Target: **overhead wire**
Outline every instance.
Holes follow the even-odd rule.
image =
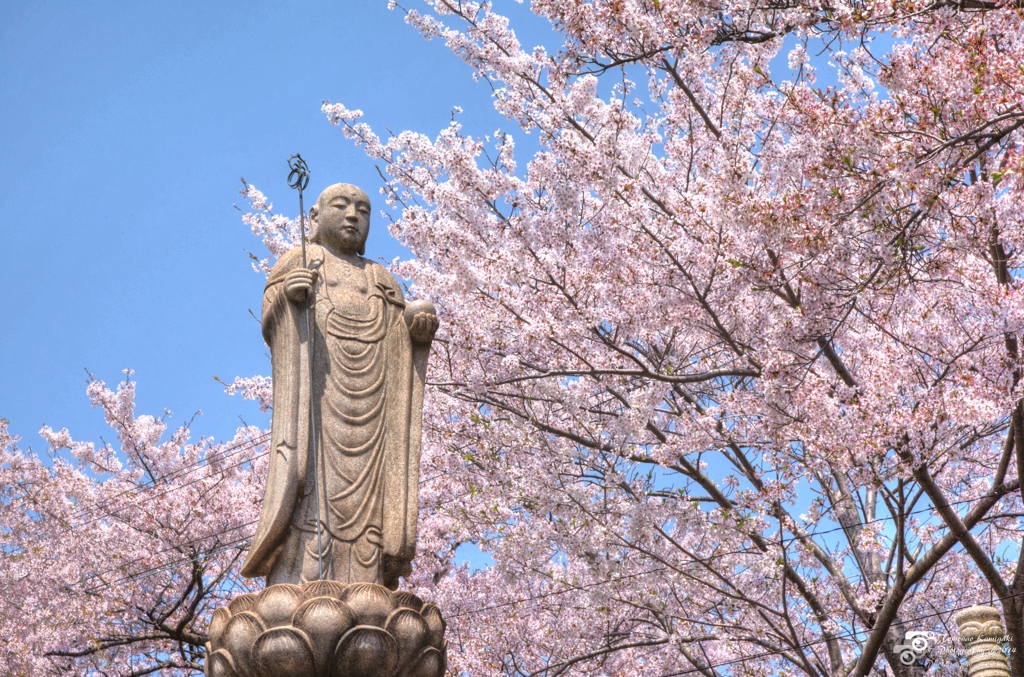
[[[97,588],[86,590],[93,593],[103,591],[121,583],[132,581],[147,577],[159,571],[170,569],[191,562],[207,558],[213,554],[235,546],[221,546],[216,550],[187,557],[153,567],[102,585]],[[143,558],[137,558],[98,573],[91,574],[69,586],[79,585],[97,577],[124,569],[135,563],[141,562]],[[210,539],[236,530],[255,525],[259,520],[253,520],[241,524],[232,526],[206,536],[202,540]],[[156,555],[194,545],[200,541],[180,543],[152,554]],[[250,535],[237,542],[252,540]]]
[[[139,580],[190,562],[200,561],[235,548],[244,547],[252,540],[247,536],[209,551],[150,568],[88,590],[93,595],[125,582]],[[580,586],[544,593],[526,598],[464,611],[449,617],[454,618],[577,591],[665,571],[665,567]],[[255,438],[220,452],[217,460],[221,461],[265,442],[270,433],[263,433]],[[822,531],[814,530],[806,536],[814,537],[861,527],[880,522],[895,521],[897,517],[888,516],[848,525],[842,525]],[[783,652],[765,652],[749,657],[665,675],[661,677],[676,677],[698,671],[723,667],[740,662],[778,654]],[[236,525],[194,541],[175,545],[153,554],[178,549],[255,524],[257,519],[240,525]],[[210,465],[210,458],[204,458],[179,469],[165,478],[170,481]],[[934,511],[941,507],[961,505],[976,502],[990,496],[980,496],[975,498],[949,502],[946,506],[928,506],[906,513],[903,518],[915,514]],[[141,494],[162,485],[150,484],[140,490],[127,489],[109,500],[107,506],[116,499],[131,493]],[[83,583],[95,578],[130,566],[130,562],[97,574],[92,574],[72,585]],[[151,499],[158,498],[207,478],[198,478],[184,484],[171,487]],[[748,554],[739,552],[731,552],[693,560],[703,563],[730,556]],[[954,612],[958,608],[907,620],[912,621]],[[794,648],[806,648],[828,640],[819,640]],[[108,512],[83,524],[87,524],[115,513]],[[226,471],[253,459],[247,459],[222,470]],[[97,506],[80,514],[98,511],[102,506]],[[856,632],[842,637],[856,637],[861,631]],[[792,540],[801,540],[800,536],[793,536]],[[268,452],[264,452],[253,458],[258,458]],[[432,480],[439,476],[435,476],[421,482]]]
[[[106,500],[105,505],[98,505],[82,510],[72,520],[91,514],[95,517],[84,522],[76,523],[75,528],[83,527],[109,516],[117,516],[116,512],[120,507],[100,513],[98,511],[104,508],[109,508],[114,501],[128,494],[134,494],[141,496],[145,492],[162,487],[166,487],[165,491],[150,498],[156,499],[208,478],[201,477],[186,483],[174,486],[169,486],[162,484],[150,484],[134,489],[130,488],[122,491]],[[232,456],[267,442],[270,437],[270,432],[265,432],[257,437],[229,450],[218,457],[216,461],[221,462]],[[183,467],[184,471],[179,470],[161,479],[171,480],[210,466],[210,459],[205,458]],[[223,472],[239,466],[267,455],[270,451],[264,451],[233,465],[219,469]],[[444,475],[443,473],[420,481],[420,485]]]
[[[82,509],[72,519],[77,520],[104,509],[120,498],[132,494],[141,495],[145,492],[161,487],[167,486],[164,484],[151,483],[139,487],[127,488],[106,499],[104,505],[97,505]],[[215,461],[220,462],[230,457],[264,443],[269,439],[271,433],[265,432],[251,440],[248,440],[236,446],[223,450],[219,456],[215,456]],[[162,478],[165,482],[173,480],[188,474],[207,467],[214,461],[207,457],[188,464]],[[89,520],[77,526],[85,526],[96,520]],[[112,514],[108,511],[102,514],[100,518]],[[178,487],[188,486],[194,482],[190,482]],[[230,469],[238,465],[226,469]]]
[[[670,673],[664,673],[659,677],[678,677],[696,672],[701,672],[761,658],[783,655],[788,651],[807,648],[838,639],[856,639],[860,636],[869,634],[871,630],[854,630],[844,633],[795,645],[785,650],[768,651],[732,660]],[[608,580],[541,594],[517,600],[472,609],[448,616],[449,620],[488,610],[501,608],[570,592],[577,592],[594,587],[667,570],[666,566],[656,569],[620,577],[614,580]],[[913,617],[900,619],[904,624],[948,615],[975,606],[971,604]],[[1001,602],[1024,595],[1023,591],[1001,598]]]
[[[164,570],[172,569],[178,566],[210,557],[233,547],[243,547],[251,541],[251,537],[246,537],[230,544],[220,547],[214,551],[198,554],[190,557],[186,557],[153,567],[102,585],[98,588],[86,590],[93,593],[103,591],[121,583],[137,580],[144,578]],[[196,545],[202,541],[239,529],[257,524],[258,520],[253,520],[248,522],[225,529],[192,541],[186,541],[153,553],[151,556]],[[144,558],[135,558],[115,567],[97,573],[93,573],[69,585],[74,586],[85,583],[92,579],[127,568],[133,564],[140,562]],[[420,481],[420,485],[435,479],[443,475],[436,475]]]
[[[768,651],[740,658],[669,673],[664,673],[659,677],[680,677],[684,675],[711,670],[757,659],[783,655],[788,651],[808,648],[839,639],[857,639],[859,636],[869,634],[870,630],[854,630],[837,635],[798,644],[785,650]],[[545,593],[520,600],[482,607],[447,616],[448,620],[487,610],[494,609],[565,593],[572,592],[613,582],[619,582],[640,576],[666,570],[662,568],[620,577],[614,581],[603,581],[587,585],[549,593]],[[975,605],[965,605],[910,618],[900,618],[904,624],[948,615]],[[247,543],[252,539],[243,540],[229,544],[210,552],[200,554],[185,561],[199,561]],[[155,568],[133,578],[136,579],[150,576],[177,564]],[[1023,591],[1001,598],[1002,601],[1024,595]],[[114,582],[100,589],[110,588],[118,582]]]
[[[664,673],[659,677],[678,677],[696,672],[701,672],[761,658],[784,654],[786,651],[768,651],[749,656],[700,667],[696,667],[686,670],[668,673]],[[831,637],[811,641],[793,646],[790,650],[809,648],[821,644],[837,639],[856,639],[861,635],[871,634],[869,630],[855,630]],[[971,604],[952,608],[911,618],[900,618],[901,622],[905,624],[937,617],[940,617],[970,608],[975,605]],[[1018,597],[1024,595],[1024,592],[1017,592],[1001,599],[1001,601]]]
[[[128,576],[103,586],[99,590],[108,589],[114,585],[146,577],[160,571],[165,570],[207,557],[210,555],[201,553],[195,556],[183,558]],[[227,532],[255,524],[256,520],[244,524],[235,526],[190,542],[185,542],[164,549],[155,554],[175,550],[192,545]],[[759,555],[759,552],[734,552],[715,554],[705,558],[691,558],[689,562],[705,564],[728,557],[735,556]],[[823,535],[877,522],[895,520],[890,516],[847,527],[839,526],[830,529],[809,534],[811,537]],[[123,569],[142,560],[139,558],[97,574],[91,575],[71,585],[77,585],[97,576]],[[950,502],[949,506],[975,502],[987,497],[981,496],[972,499]],[[925,507],[907,513],[907,515],[933,511],[936,507]],[[543,594],[543,597],[570,592],[581,588],[568,588],[567,590]],[[628,578],[660,572],[663,568],[658,570],[629,575]],[[592,587],[616,581],[608,580],[585,586]],[[513,601],[498,606],[506,606],[524,601],[524,600]],[[438,478],[439,474],[422,481],[421,483]],[[793,536],[790,541],[800,541],[801,537]],[[219,552],[234,546],[226,546],[216,551]],[[858,576],[850,576],[848,580],[857,580]],[[526,602],[534,598],[527,598]],[[464,613],[476,613],[473,611]]]
[[[86,526],[105,517],[111,516],[118,517],[117,512],[120,507],[100,513],[105,508],[109,508],[117,499],[132,493],[139,495],[162,486],[166,487],[164,491],[149,498],[154,500],[208,478],[201,477],[186,483],[173,486],[167,486],[163,484],[150,484],[140,489],[126,489],[106,501],[105,505],[99,505],[80,511],[75,520],[91,513],[93,518],[77,525],[78,528]],[[222,450],[216,460],[221,461],[265,442],[270,437],[270,432],[265,432],[254,438]],[[896,520],[892,515],[849,525],[841,525],[827,530],[819,531],[816,527],[807,537],[815,537],[849,529],[859,528],[875,523]],[[166,481],[171,481],[190,473],[210,466],[211,459],[207,457],[182,467],[162,479]],[[986,497],[981,497],[950,502],[946,506],[951,506],[974,502]],[[924,512],[934,511],[938,507],[925,507],[907,513],[903,517]],[[264,452],[249,459],[220,470],[229,470],[250,460],[254,460],[268,453]],[[795,541],[801,538],[794,536]],[[182,546],[191,545],[185,542]]]
[[[549,592],[538,595],[470,610],[452,616],[453,618],[492,609],[505,607],[551,596],[575,592],[636,577],[669,571],[667,566],[658,568],[621,577],[578,586],[569,587],[564,590]],[[690,558],[686,563],[696,563],[705,564],[721,559],[734,556],[759,555],[764,554],[759,551],[734,551],[726,553],[715,554],[704,558]],[[841,525],[827,530],[810,533],[808,536],[813,537],[857,527],[877,522],[895,520],[896,518],[889,516],[846,527]],[[946,506],[951,506],[975,502],[990,496],[980,496],[976,498],[950,502]],[[914,514],[936,510],[936,507],[930,506],[908,512],[904,517]],[[854,582],[863,579],[865,575],[853,575],[847,577],[847,581]],[[789,540],[791,544],[795,541],[799,542],[802,538],[794,535]]]
[[[788,651],[809,648],[837,639],[855,639],[870,632],[869,630],[854,630],[824,639],[814,640],[793,646],[785,650],[767,651],[731,660],[664,674],[659,677],[676,677],[720,668],[758,659],[784,655]],[[606,580],[535,595],[529,597],[462,611],[447,618],[454,619],[481,612],[529,602],[553,596],[581,591],[599,586],[666,571],[667,566]],[[109,589],[124,582],[138,580],[175,568],[185,563],[200,561],[233,549],[243,547],[252,541],[248,536],[212,550],[166,564],[159,565],[89,590],[93,594]],[[947,615],[968,608],[971,604],[900,620],[904,623],[919,621]],[[856,525],[842,526],[811,534],[815,536],[882,521],[894,521],[895,517],[884,517]],[[205,537],[210,538],[255,524],[254,520],[249,522],[231,527]],[[725,557],[745,553],[724,553],[693,561],[706,562]],[[974,502],[987,497],[981,496],[976,498],[950,502],[950,506]],[[906,514],[935,511],[936,507],[924,507]],[[162,552],[182,547],[190,544],[179,544]],[[1000,601],[1019,596],[1024,593],[1015,593]],[[128,565],[123,565],[102,573],[109,573]]]
[[[164,571],[178,567],[182,562],[176,562],[171,564],[154,568],[128,578],[121,579],[101,586],[97,588],[85,590],[87,593],[94,594],[110,589],[123,582],[130,580],[140,580]],[[214,550],[205,553],[201,553],[191,558],[184,560],[184,563],[201,561],[226,551],[244,547],[251,542],[251,536],[246,538],[232,542]]]
[[[144,498],[154,500],[166,496],[175,492],[193,485],[204,480],[210,479],[209,476],[201,476],[185,483],[176,485],[164,486],[164,491]],[[104,512],[96,514],[90,519],[75,525],[75,528],[81,528],[89,525],[109,517],[121,518],[117,512],[128,508],[130,506],[120,506]],[[244,459],[230,466],[221,469],[222,472],[229,470],[267,455],[269,452],[265,451],[253,456],[254,457]],[[163,485],[148,485],[152,488],[159,487]],[[251,446],[259,446],[255,444]]]
[[[697,672],[702,672],[762,658],[784,655],[788,651],[808,648],[838,639],[857,639],[859,636],[869,634],[869,630],[855,630],[822,639],[802,643],[783,650],[768,651],[731,660],[664,674],[659,677],[679,677]],[[530,597],[468,610],[447,617],[453,619],[488,610],[510,606],[548,597],[579,591],[615,582],[621,582],[626,580],[667,570],[666,566],[660,568],[619,577],[613,580],[607,580],[536,595]],[[251,542],[251,536],[224,545],[212,551],[201,553],[181,561],[155,567],[89,591],[95,593],[108,589],[122,582],[144,578],[178,566],[183,562],[200,561]],[[969,608],[974,605],[966,605],[909,618],[901,618],[904,624],[948,615]],[[254,524],[254,521],[218,532],[223,533]],[[1001,599],[1000,602],[1023,595],[1024,592],[1018,592]]]
[[[461,612],[453,616],[453,618],[502,607],[515,605],[547,597],[575,592],[641,576],[667,571],[668,567],[661,567],[656,569],[607,580],[545,593],[538,595]],[[204,559],[234,547],[241,547],[252,539],[247,537],[209,552],[202,553],[156,566],[103,585],[91,592],[102,591],[120,583],[137,580],[187,563]],[[761,553],[730,552],[713,555],[705,558],[691,558],[689,562],[705,564],[731,556],[757,555]],[[207,539],[232,531],[256,524],[257,519],[240,525],[233,526],[205,537]],[[93,578],[122,569],[141,559],[137,559],[122,565],[91,576]],[[197,544],[199,540],[176,545],[160,551],[156,554]],[[849,581],[860,580],[864,576],[850,576]],[[983,497],[953,503],[960,503],[979,500]],[[843,526],[820,533],[842,530]],[[81,583],[88,579],[84,579],[73,585]],[[929,510],[924,508],[914,512]]]

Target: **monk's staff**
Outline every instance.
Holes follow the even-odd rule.
[[[312,288],[307,293],[305,299],[305,315],[307,330],[307,358],[309,366],[309,390],[311,455],[314,466],[315,497],[317,508],[317,546],[319,573],[319,580],[323,580],[322,516],[321,509],[318,453],[314,395],[313,326],[310,314],[310,297]],[[302,267],[307,269],[306,240],[304,223],[305,215],[303,200],[303,191],[309,182],[309,168],[299,154],[295,154],[288,161],[291,172],[288,178],[288,186],[299,191],[300,219],[300,238],[302,249]]]

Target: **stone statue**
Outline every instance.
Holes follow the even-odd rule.
[[[269,469],[260,519],[242,574],[249,577],[266,576],[265,590],[240,594],[212,614],[204,669],[207,677],[443,677],[447,663],[446,625],[437,606],[397,587],[399,577],[410,573],[416,542],[422,403],[427,357],[439,322],[433,305],[423,300],[405,304],[399,284],[383,267],[362,257],[369,228],[370,201],[356,186],[337,184],[325,189],[310,212],[311,244],[282,255],[268,278],[262,309],[263,336],[271,347],[274,403]],[[298,154],[288,184],[303,190],[309,174]]]
[[[263,298],[262,317],[263,335],[271,349],[274,400],[270,464],[259,522],[242,574],[248,577],[266,576],[267,586],[281,583],[300,584],[319,579],[318,515],[321,529],[323,578],[342,583],[377,583],[396,590],[399,576],[408,574],[415,553],[423,388],[427,358],[439,321],[430,302],[404,303],[402,291],[393,276],[382,266],[363,257],[369,228],[370,201],[364,192],[353,185],[337,184],[325,189],[310,212],[311,237],[306,268],[299,247],[283,255],[270,273]],[[313,337],[311,385],[307,346],[306,300],[308,294]],[[318,468],[314,468],[311,440],[310,406],[314,414]],[[317,506],[315,476],[319,476],[319,511]]]

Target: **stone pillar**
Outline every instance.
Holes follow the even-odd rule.
[[[987,606],[973,606],[956,614],[955,621],[959,628],[961,642],[966,651],[968,663],[968,677],[1011,677],[1007,659],[1002,649],[1002,642],[1005,636],[999,611],[995,608]]]

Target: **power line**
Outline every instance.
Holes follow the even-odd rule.
[[[758,556],[764,553],[749,551],[750,552],[737,551],[709,556],[705,558],[690,558],[687,563],[709,563],[719,559],[731,556],[748,556],[753,555]],[[239,526],[233,527],[227,530],[215,533],[196,540],[182,543],[175,546],[170,547],[153,554],[157,554],[196,544],[204,540],[238,528],[257,523],[254,521]],[[845,527],[840,526],[828,530],[812,533],[807,536],[811,537],[828,534],[838,531],[845,531]],[[129,566],[140,561],[141,557],[127,562],[121,566],[106,570],[101,573],[109,573]],[[855,525],[850,525],[849,529],[877,522],[893,520],[896,518],[890,517],[886,517]],[[193,561],[191,558],[183,558],[160,568],[163,568],[175,566]],[[178,489],[188,486],[198,480],[193,481],[170,489],[162,494],[152,497],[157,498]],[[980,497],[973,499],[966,499],[962,501],[950,502],[949,506],[977,501],[986,497]],[[908,515],[935,510],[933,507],[927,507],[906,513]],[[577,588],[572,588],[567,590],[554,593],[547,593],[542,596],[548,596],[552,594],[561,594],[565,592],[569,592]],[[108,513],[86,523],[87,524],[107,516],[117,516],[112,513]],[[76,585],[100,574],[93,574],[72,585]],[[129,576],[117,582],[134,580],[136,576]],[[847,578],[848,581],[858,580],[863,577],[852,576]],[[790,542],[803,540],[795,535]],[[440,475],[436,475],[420,483],[436,479]],[[245,461],[225,469],[227,470],[240,465]],[[615,581],[605,581],[593,585],[598,585]],[[656,573],[664,569],[652,571],[646,573]],[[253,458],[258,458],[268,452],[265,452]],[[634,577],[643,574],[633,574],[628,577]],[[589,585],[587,587],[593,587]]]
[[[154,567],[122,578],[89,591],[95,593],[127,581],[138,580],[183,564],[207,558],[235,547],[240,547],[252,539],[245,538],[231,543],[215,550]],[[618,578],[539,595],[463,612],[453,617],[458,617],[487,610],[536,600],[547,597],[585,589],[664,571],[665,567]],[[809,533],[809,538],[849,529],[858,528],[875,523],[896,520],[892,515],[860,523]],[[220,460],[254,447],[266,440],[269,433],[263,433],[254,439],[221,452]],[[158,554],[192,545],[204,540],[255,524],[255,520],[241,525],[234,526],[196,540],[169,547],[154,554]],[[690,562],[706,563],[730,556],[759,555],[755,552],[729,552],[702,558],[690,558]],[[97,574],[91,574],[73,585],[78,585],[98,576],[126,568],[142,560],[139,558]],[[201,467],[209,467],[210,459],[191,464],[192,469],[182,468],[167,477],[174,479]],[[190,482],[170,488],[151,498],[155,499],[207,478],[198,478]],[[990,496],[981,496],[976,498],[950,502],[948,506],[975,502]],[[903,517],[924,512],[935,511],[937,507],[929,506],[906,513]],[[85,525],[107,516],[116,516],[112,511],[88,521]],[[119,497],[132,492],[127,490],[112,498],[107,504]],[[248,461],[244,460],[221,471],[226,471]],[[421,481],[421,484],[440,477],[436,475]],[[150,485],[141,491],[155,488],[160,485]],[[794,535],[793,540],[802,540]],[[254,457],[259,458],[267,452]]]
[[[196,540],[184,542],[164,549],[152,554],[158,554],[197,544],[202,541],[239,528],[256,524],[259,520],[254,520],[244,524],[233,527],[208,535]],[[97,573],[90,574],[76,582],[71,586],[82,584],[90,579],[128,567],[135,563],[139,562],[142,558],[136,558],[116,567]],[[159,567],[163,569],[192,561],[196,558],[184,558]],[[420,485],[433,480],[443,475],[435,475],[420,481]],[[145,576],[139,575],[133,575],[116,582],[121,582]],[[115,583],[99,588],[104,589]],[[255,458],[265,455],[265,453],[254,457]],[[141,574],[147,574],[147,570]]]
[[[666,570],[666,567],[620,577],[616,579],[538,595],[527,598],[474,609],[449,616],[449,620],[471,614],[570,592],[575,592],[613,582],[620,582],[633,578]],[[128,580],[138,580],[177,566],[183,562],[196,562],[237,547],[242,547],[250,542],[252,538],[244,538],[208,552],[177,562],[157,567],[89,591],[93,593],[102,591]],[[674,677],[711,670],[757,659],[784,655],[786,650],[764,652],[745,657],[671,673],[665,673],[660,677]],[[810,641],[790,647],[789,651],[808,648],[838,639],[854,639],[871,631],[855,629],[849,632],[833,636],[829,638]],[[900,620],[905,624],[946,615],[975,606],[971,604]],[[1001,598],[1001,602],[1024,594],[1020,592]],[[256,523],[254,521],[234,528],[240,528]]]
[[[976,502],[988,498],[994,498],[990,495],[985,495],[970,499],[964,499],[957,501],[952,501],[940,506],[928,506],[902,514],[901,517],[905,518],[911,515],[918,514],[924,512],[935,511],[941,508]],[[850,528],[858,528],[879,522],[890,521],[894,521],[898,518],[891,516],[886,516],[867,521],[849,525],[848,527],[839,526],[835,528],[824,531],[812,531],[808,536],[812,537]],[[1014,492],[1008,492],[1002,496],[997,497],[997,503],[1007,496],[1012,496]]]
[[[480,607],[449,616],[449,620],[488,610],[504,607],[571,592],[577,592],[602,585],[625,580],[668,570],[664,567],[613,579],[542,594],[498,604]],[[251,538],[246,537],[211,551],[168,564],[155,567],[104,585],[88,592],[97,593],[129,580],[138,580],[175,567],[183,563],[200,561],[234,548],[241,547],[251,542]],[[714,669],[761,658],[783,655],[786,651],[768,651],[742,658],[676,672],[664,674],[660,677],[674,677]],[[837,639],[854,639],[869,632],[865,630],[855,630],[825,639],[815,640],[793,646],[789,650],[808,648]],[[900,619],[904,624],[950,614],[974,606],[972,604],[910,618]],[[257,522],[253,521],[217,533],[222,533],[254,524]],[[1020,592],[1001,598],[1001,602],[1024,594]]]
[[[221,460],[229,456],[257,445],[265,441],[269,436],[269,432],[264,432],[255,438],[228,447],[219,452],[220,458],[207,456],[202,459],[184,465],[160,479],[164,481],[172,480],[189,473],[204,466],[208,466],[214,459]],[[131,493],[140,493],[154,488],[161,485],[155,483],[151,483],[140,487],[128,488],[107,500],[111,501],[123,495]],[[76,519],[96,510],[102,506],[95,506],[91,508],[85,508],[75,517]]]
[[[208,557],[215,553],[203,553],[191,558],[187,557],[128,576],[95,589],[88,590],[88,592],[98,592],[109,588],[120,583],[146,577],[154,573],[204,558]],[[194,545],[200,542],[234,530],[254,525],[259,521],[254,520],[249,522],[222,530],[195,540],[185,542],[157,551],[154,555]],[[142,558],[136,558],[116,567],[111,568],[99,573],[91,573],[70,586],[80,585],[91,579],[129,567],[133,564],[140,562]],[[232,545],[225,546],[214,552],[221,552],[232,547],[240,547],[252,539],[247,538]],[[443,475],[435,475],[420,481],[420,485],[433,480]],[[165,494],[193,483],[195,481],[169,489]],[[117,516],[112,513],[106,513],[95,519],[102,519],[107,516]],[[258,458],[266,454],[265,452],[253,458]],[[237,466],[229,466],[226,470]]]
[[[586,589],[643,575],[658,573],[667,569],[662,568],[630,575],[619,579],[607,580],[554,592],[546,593],[536,596],[501,604],[496,607],[487,607],[458,614],[463,615],[489,609],[512,605],[546,597]],[[205,556],[201,554],[191,558],[187,557],[131,575],[97,589],[98,590],[108,589],[113,585],[146,577],[153,573],[191,562]],[[760,556],[761,552],[752,552],[735,551],[713,555],[703,558],[689,558],[688,563],[700,563],[705,564],[731,556]],[[153,554],[157,554],[196,544],[201,541],[234,530],[255,524],[257,520],[223,530],[196,540],[169,547]],[[141,560],[139,558],[97,574],[93,574],[71,585],[77,585],[97,576],[126,568]],[[841,526],[808,535],[811,537],[846,530]],[[893,517],[885,517],[856,525],[851,525],[850,529],[877,522],[893,520]],[[949,503],[950,506],[978,501],[987,497],[983,496],[972,499],[966,499]],[[935,507],[927,507],[906,513],[908,515],[935,510]],[[865,576],[853,576],[846,578],[849,581],[859,580]],[[439,474],[422,481],[424,482],[436,479]],[[216,552],[220,552],[233,546],[226,546]],[[790,542],[802,540],[794,536]]]
[[[477,608],[455,614],[447,617],[450,618],[457,618],[489,610],[511,606],[548,597],[564,594],[571,592],[577,592],[611,583],[619,582],[633,578],[667,571],[668,567],[659,567],[659,568],[620,577],[616,579],[611,579],[573,587],[562,590],[543,593],[529,597]]]
[[[572,587],[557,591],[542,593],[538,595],[461,612],[450,618],[455,618],[484,611],[528,602],[552,596],[582,591],[588,589],[637,577],[669,571],[667,566],[658,568],[621,577]],[[735,551],[713,555],[703,558],[690,557],[685,563],[697,563],[706,564],[726,557],[735,556],[763,555],[762,551]],[[844,530],[848,527],[839,526],[825,531],[811,533],[807,536],[812,537]],[[990,496],[981,496],[973,499],[965,499],[948,503],[948,506],[970,503],[981,500]],[[855,525],[851,525],[847,528],[855,528],[876,522],[894,520],[894,517],[884,517]],[[937,510],[935,507],[926,507],[906,513],[904,517],[918,513]],[[854,582],[864,579],[864,574],[843,577],[849,582]],[[792,536],[790,542],[803,540],[799,537]]]
[[[166,487],[163,492],[151,496],[145,497],[150,500],[154,500],[170,494],[176,491],[183,489],[196,483],[210,478],[211,476],[202,477],[202,476],[182,484]],[[76,525],[76,528],[81,528],[108,517],[112,517],[119,518],[118,511],[126,509],[132,506],[123,506],[103,513],[97,514],[91,519]],[[270,452],[262,452],[250,458],[244,459],[226,468],[221,469],[221,472],[227,471],[266,455]],[[149,485],[154,488],[160,485]]]
[[[251,540],[251,536],[208,553],[200,553],[191,557],[187,557],[154,567],[129,575],[117,580],[86,591],[93,593],[108,589],[118,584],[146,577],[160,571],[179,566],[179,565],[206,558],[217,552],[221,552],[232,547],[243,541]],[[155,555],[196,544],[201,540],[205,540],[257,524],[258,520],[254,520],[230,527],[206,536],[202,539],[175,545],[153,553]],[[141,558],[137,558],[122,565],[108,569],[102,572],[91,574],[70,585],[75,586],[86,582],[90,579],[121,570],[141,561]]]
[[[484,611],[513,605],[556,595],[579,591],[613,582],[619,582],[632,578],[668,570],[664,567],[621,577],[615,579],[538,595],[527,598],[473,609],[446,617],[452,619]],[[769,651],[741,658],[686,670],[663,674],[661,677],[674,677],[724,667],[751,660],[779,655],[783,655],[785,651]],[[849,632],[823,639],[815,640],[790,647],[788,651],[807,648],[837,639],[855,639],[859,636],[871,632],[866,630],[854,630]],[[950,614],[975,606],[971,604],[915,617],[900,619],[904,624]],[[1023,591],[1001,598],[1000,602],[1023,595]]]
[[[222,451],[219,458],[211,459],[207,457],[184,466],[162,479],[169,481],[190,473],[205,467],[209,467],[214,460],[221,461],[233,455],[260,445],[269,439],[270,434],[265,432],[253,439]],[[107,499],[105,505],[98,505],[80,510],[72,519],[77,520],[110,506],[113,502],[122,497],[132,493],[139,495],[163,485],[153,483],[140,488],[132,489],[126,489]],[[85,526],[96,520],[92,519],[77,526]],[[108,510],[100,517],[114,514]],[[188,486],[191,482],[180,486]]]
[[[655,569],[606,580],[546,593],[489,606],[468,610],[449,617],[456,618],[484,611],[528,602],[548,597],[580,591],[641,576],[669,571],[665,566]],[[243,547],[252,541],[247,537],[221,547],[216,550],[177,560],[135,573],[86,592],[97,593],[124,582],[139,580],[180,565],[205,559],[236,547]],[[690,558],[687,563],[708,563],[730,556],[760,555],[755,552],[730,552],[710,556],[705,558]],[[121,566],[113,568],[97,574],[92,574],[72,585],[83,583],[92,578],[124,568],[141,560],[136,559]],[[258,519],[208,535],[204,538],[211,538],[235,530],[256,524]],[[153,554],[158,554],[195,544],[200,541],[192,541],[167,548]],[[864,575],[846,577],[846,581],[855,581],[863,579]],[[840,530],[840,527],[829,531]],[[966,500],[958,503],[970,502]]]
[[[227,544],[217,549],[205,553],[201,553],[193,557],[166,565],[147,570],[136,575],[117,580],[94,589],[90,589],[85,592],[94,594],[107,590],[123,582],[138,580],[154,575],[162,571],[174,568],[184,563],[193,562],[197,562],[223,552],[237,548],[243,547],[251,542],[251,536],[246,538]]]
[[[782,655],[785,651],[770,651],[746,657],[709,665],[704,667],[696,667],[686,670],[663,674],[661,677],[676,677],[706,670],[710,670],[760,658],[776,655]],[[869,634],[870,631],[852,630],[854,631],[824,639],[815,640],[794,646],[789,650],[804,649],[836,639],[855,639],[860,635]],[[912,618],[900,619],[904,624],[936,617],[940,617],[975,606],[971,604],[928,614]],[[1001,598],[1000,602],[1023,595],[1024,592],[1019,592]]]
[[[219,460],[223,460],[230,456],[252,448],[266,441],[270,436],[270,432],[265,432],[253,439],[221,451]],[[894,521],[896,517],[888,516],[845,526],[840,525],[834,528],[822,531],[815,530],[807,535],[812,538],[821,535],[858,528],[879,522]],[[199,469],[210,466],[211,459],[207,458],[184,466],[166,477],[165,481],[172,480]],[[99,511],[102,507],[108,507],[117,499],[128,494],[133,493],[132,489],[127,489],[108,499],[105,506],[97,506],[80,512],[75,518]],[[184,484],[171,487],[167,487],[165,491],[152,497],[156,499],[207,478],[201,477]],[[115,509],[101,513],[87,521],[76,526],[80,528],[108,516],[117,517]],[[977,501],[986,496],[951,502],[942,507],[954,506]],[[906,513],[903,517],[915,514],[937,510],[939,507],[925,507]],[[152,490],[162,485],[150,484],[134,493],[141,496],[143,492]],[[222,468],[222,472],[247,462],[243,461],[227,468]],[[249,460],[254,460],[264,456],[267,452],[263,452]],[[441,476],[437,475],[422,481],[421,484]],[[800,540],[799,537],[794,536],[794,540]]]
[[[660,568],[563,590],[544,593],[526,598],[464,611],[448,617],[453,619],[485,611],[528,602],[557,595],[581,591],[586,589],[623,581],[642,576],[667,571],[665,567]],[[88,591],[94,594],[130,580],[138,580],[178,566],[183,563],[200,561],[229,550],[248,544],[252,539],[247,537],[227,544],[217,549],[143,571]],[[768,651],[741,658],[675,672],[664,674],[660,677],[677,677],[707,670],[711,670],[761,658],[784,655],[786,649],[777,651]],[[812,647],[836,639],[854,639],[869,632],[865,630],[854,630],[825,639],[815,640],[790,647],[788,651]],[[973,605],[967,605],[902,620],[903,624],[946,615],[968,608]],[[209,536],[210,537],[255,524],[256,520],[230,528]],[[709,561],[730,555],[744,553],[727,553],[695,561]],[[975,501],[985,497],[949,503],[951,505]],[[1000,600],[1014,598],[1024,593],[1015,593]],[[914,512],[930,511],[935,508],[924,508]]]
[[[90,513],[95,514],[103,508],[108,508],[117,499],[128,494],[134,493],[139,496],[162,485],[150,484],[137,490],[127,489],[106,500],[106,505],[98,505],[81,511],[73,519],[77,519]],[[216,460],[220,461],[266,442],[270,437],[271,433],[267,432],[238,446],[227,450]],[[200,469],[210,466],[211,460],[207,458],[187,465],[163,479],[172,480]],[[116,517],[116,511],[122,508],[117,508],[103,512],[82,523],[76,524],[76,528],[86,526],[105,517],[112,516]],[[152,497],[153,499],[161,497],[207,478],[201,477],[186,483],[171,487],[167,487],[165,491]],[[247,462],[252,461],[266,456],[269,452],[261,452],[251,458],[221,469],[221,472],[232,469]],[[421,485],[445,475],[441,473],[419,481]]]

